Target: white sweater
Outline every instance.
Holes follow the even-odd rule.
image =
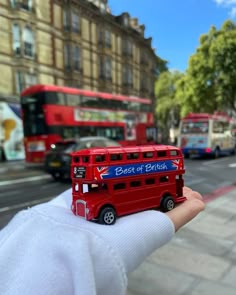
[[[111,226],[101,225],[88,221],[73,215],[70,209],[71,201],[71,189],[51,201],[31,208],[18,213],[4,229],[0,231],[0,295],[102,295],[122,295],[126,293],[127,283],[127,274],[135,269],[149,255],[156,249],[168,242],[174,234],[174,225],[166,215],[158,211],[146,211],[117,219],[116,224]]]

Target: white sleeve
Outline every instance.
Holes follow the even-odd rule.
[[[0,295],[7,295],[59,295],[63,294],[70,295],[111,295],[122,295],[126,293],[127,283],[127,273],[133,270],[152,252],[169,241],[174,233],[174,226],[166,215],[157,211],[147,211],[119,218],[114,226],[101,225],[86,221],[79,217],[73,215],[70,209],[71,191],[69,190],[52,201],[20,213],[0,232],[0,267],[1,271],[0,282]]]

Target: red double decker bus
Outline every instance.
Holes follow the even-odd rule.
[[[87,136],[89,135],[106,137],[118,141],[122,146],[131,145],[138,145],[145,144],[151,140],[156,141],[156,130],[154,127],[154,122],[152,102],[148,99],[97,92],[79,89],[49,85],[34,85],[24,90],[21,94],[21,101],[25,142],[25,147],[26,161],[34,163],[43,161],[45,152],[50,149],[50,146],[59,140]]]
[[[183,188],[184,184],[183,175],[185,172],[184,167],[183,156],[180,149],[172,146],[158,145],[144,145],[146,146],[96,148],[79,151],[72,154],[71,174],[72,182],[72,210],[74,214],[82,217],[88,220],[97,221],[102,224],[112,224],[116,222],[116,217],[144,210],[155,208],[159,208],[165,212],[173,209],[176,203],[182,202],[186,199],[183,195]]]

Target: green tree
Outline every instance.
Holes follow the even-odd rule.
[[[215,27],[211,27],[208,33],[200,37],[200,44],[195,53],[189,58],[189,65],[185,75],[178,83],[176,96],[181,103],[181,114],[184,115],[189,112],[213,112],[217,110],[222,110],[236,114],[236,30],[236,24],[228,19],[218,31]]]
[[[159,133],[161,133],[163,137],[163,141],[167,141],[169,136],[169,129],[174,126],[178,125],[179,119],[180,106],[178,101],[176,99],[176,83],[180,80],[183,75],[182,73],[176,71],[174,72],[166,71],[161,73],[155,85],[156,108],[155,112],[157,120],[158,125]]]

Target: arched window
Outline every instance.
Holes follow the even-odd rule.
[[[20,35],[20,28],[18,24],[13,24],[12,30],[13,34],[13,49],[15,54],[20,55],[21,51],[21,50],[20,46],[21,48]]]
[[[30,27],[26,26],[24,29],[23,34],[24,50],[24,55],[26,56],[33,57],[34,55],[34,45],[35,47],[34,40],[34,36],[32,31]]]

